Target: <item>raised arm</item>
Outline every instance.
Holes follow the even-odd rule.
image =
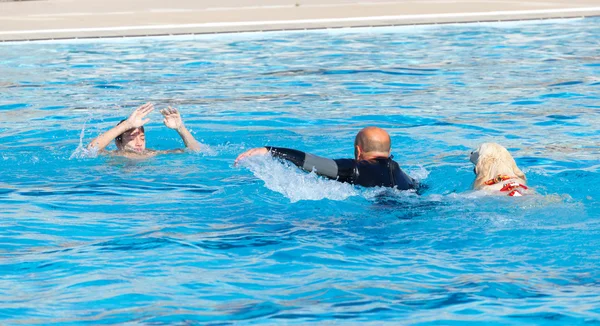
[[[168,128],[176,130],[187,148],[193,151],[200,151],[200,145],[189,131],[184,125],[179,112],[176,108],[169,107],[160,111],[164,118],[163,122]]]
[[[127,131],[131,129],[140,127],[146,123],[151,119],[145,118],[148,114],[154,110],[154,107],[152,103],[146,103],[133,111],[127,120],[123,122],[112,128],[106,132],[93,139],[88,146],[88,149],[95,149],[99,151],[104,149],[107,145],[117,137]]]

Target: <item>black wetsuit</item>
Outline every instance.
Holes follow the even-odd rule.
[[[371,160],[357,161],[353,159],[331,159],[320,157],[315,155],[292,149],[273,147],[266,147],[270,152],[272,156],[286,160],[301,168],[306,171],[314,171],[319,175],[340,181],[367,187],[383,186],[384,187],[395,187],[400,190],[416,189],[417,182],[400,169],[398,164],[390,158],[378,158]]]

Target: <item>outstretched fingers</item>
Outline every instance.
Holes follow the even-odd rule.
[[[235,159],[234,164],[234,166],[237,166],[242,159],[244,158],[243,154],[241,154]]]
[[[160,112],[163,116],[167,117],[174,114],[179,114],[178,110],[174,108],[170,107],[167,107],[167,108],[160,110]]]
[[[238,165],[240,161],[241,161],[247,158],[248,157],[252,156],[251,152],[254,150],[250,150],[241,154],[235,159],[234,164],[234,165]]]
[[[142,113],[152,108],[153,107],[152,103],[148,102],[148,103],[142,105],[135,109],[134,113]]]
[[[267,148],[263,147],[257,147],[259,148],[255,148],[248,150],[237,157],[234,162],[234,165],[237,165],[240,161],[252,156],[261,155],[266,155],[268,152]]]
[[[128,124],[130,128],[136,128],[141,126],[149,121],[149,119],[143,120],[141,120],[154,110],[154,107],[152,103],[149,102],[143,105],[142,105],[134,110],[131,114],[127,120],[127,124]]]
[[[143,117],[150,113],[151,112],[155,109],[152,103],[148,103],[144,105],[143,105],[139,111],[141,117]]]

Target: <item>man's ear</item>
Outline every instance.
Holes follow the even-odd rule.
[[[355,145],[355,159],[360,159],[361,154],[362,156],[362,151],[359,145]]]

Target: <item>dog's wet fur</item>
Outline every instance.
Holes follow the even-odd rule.
[[[504,184],[501,182],[491,185],[486,185],[486,182],[495,178],[499,175],[505,175],[511,177],[510,181],[526,185],[527,181],[525,174],[519,168],[511,155],[506,148],[496,143],[483,143],[475,150],[470,155],[470,160],[475,166],[475,170],[476,178],[473,184],[473,190],[499,191]]]

